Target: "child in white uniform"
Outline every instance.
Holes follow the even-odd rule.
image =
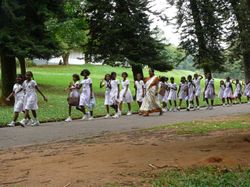
[[[145,87],[143,79],[141,74],[139,72],[136,77],[137,79],[134,84],[135,84],[136,100],[138,104],[139,108],[141,107],[145,92]]]
[[[64,121],[67,122],[72,122],[71,111],[72,113],[72,107],[77,107],[79,106],[80,92],[80,76],[78,74],[74,74],[73,76],[72,74],[73,82],[71,82],[66,90],[70,91],[69,92],[68,99],[67,97],[69,107],[68,109],[69,113],[69,117]]]
[[[112,117],[115,118],[119,118],[119,113],[118,108],[119,100],[120,90],[119,86],[120,84],[118,80],[116,80],[116,75],[118,75],[114,72],[112,72],[111,75],[111,79],[110,86],[111,84],[110,97],[110,105],[115,111],[116,112],[114,116]]]
[[[188,104],[189,106],[188,97],[188,87],[187,82],[185,77],[181,77],[181,81],[179,87],[177,95],[178,95],[179,99],[179,103],[178,110],[180,110],[182,103],[183,100],[186,100],[186,106],[188,111]]]
[[[129,87],[130,85],[130,81],[127,79],[128,75],[126,72],[123,72],[122,75],[123,81],[122,79],[121,86],[122,84],[122,89],[120,95],[120,100],[119,98],[120,103],[119,108],[120,109],[119,113],[121,116],[122,108],[123,103],[127,103],[128,107],[128,111],[127,114],[128,116],[132,115],[131,108],[131,104],[133,100],[133,98]]]
[[[176,102],[177,98],[177,85],[174,81],[174,77],[171,77],[170,79],[170,83],[168,84],[169,92],[168,99],[170,107],[169,111],[175,111],[173,112],[177,111],[177,100]],[[174,103],[174,110],[172,107],[172,100]]]
[[[158,87],[159,89],[158,98],[160,102],[161,104],[162,102],[162,107],[164,112],[168,111],[167,110],[167,108],[168,98],[167,100],[168,94],[168,83],[167,85],[168,78],[163,76],[162,78],[161,76]]]
[[[84,78],[80,83],[80,88],[82,88],[82,92],[80,96],[80,100],[78,109],[84,114],[82,120],[87,120],[85,119],[92,120],[93,118],[93,110],[95,106],[95,99],[92,87],[92,80],[93,79],[89,78],[90,73],[89,70],[85,69],[81,72],[81,76],[85,77]],[[86,113],[86,106],[88,109],[88,113]]]
[[[100,83],[100,88],[106,87],[105,88],[105,99],[104,104],[106,108],[107,113],[105,117],[105,118],[109,118],[110,116],[110,112],[109,107],[111,102],[110,101],[111,84],[111,78],[110,74],[106,74],[104,78]]]
[[[188,99],[189,103],[188,110],[192,109],[191,108],[192,106],[195,110],[194,104],[194,102],[195,92],[196,88],[191,75],[189,75],[188,78]]]
[[[225,105],[225,99],[224,95],[225,89],[226,88],[225,84],[223,80],[221,80],[220,83],[220,90],[218,96],[221,100],[223,105],[224,107]]]
[[[230,80],[230,77],[227,77],[226,80],[225,85],[226,87],[224,93],[224,97],[227,101],[227,105],[229,106],[230,105],[232,106],[233,89],[232,84]]]
[[[214,81],[212,77],[211,73],[208,73],[206,77],[205,86],[204,95],[207,105],[207,109],[211,110],[213,109],[215,94],[215,90]],[[211,105],[209,104],[209,100],[211,100]]]
[[[18,74],[16,78],[16,82],[14,86],[13,87],[13,91],[6,99],[6,101],[10,102],[10,98],[14,96],[15,101],[14,106],[14,114],[13,121],[7,125],[9,126],[7,127],[14,127],[16,123],[19,116],[19,113],[24,112],[24,105],[23,107],[24,101],[24,93],[22,85],[23,81],[23,79],[22,75]]]
[[[199,100],[201,92],[201,87],[200,83],[201,85],[201,81],[203,78],[203,76],[196,74],[194,74],[194,78],[193,81],[195,85],[195,94],[196,104],[198,111],[200,108],[200,102]]]
[[[239,100],[240,105],[241,103],[241,98],[243,93],[242,90],[242,85],[238,79],[237,78],[235,83],[233,82],[236,86],[235,92],[234,93],[234,97],[236,101]]]
[[[33,80],[33,73],[29,71],[27,72],[26,73],[26,79],[23,84],[23,88],[25,93],[24,100],[25,118],[26,119],[20,122],[23,127],[30,124],[33,126],[37,126],[41,123],[37,120],[37,115],[36,111],[38,110],[38,106],[37,102],[38,102],[36,91],[38,91],[46,102],[47,102],[47,98],[44,95],[39,89],[35,80]],[[29,112],[31,109],[34,119],[32,122],[29,118]]]
[[[247,83],[246,81],[244,93],[247,98],[248,104],[250,104],[250,79]]]

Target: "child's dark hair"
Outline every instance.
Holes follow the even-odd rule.
[[[80,80],[80,76],[77,74],[73,74],[72,77],[76,79],[78,82]]]
[[[166,82],[167,78],[168,77],[163,76],[161,77],[160,78],[161,83],[162,82]]]
[[[32,79],[34,80],[34,77],[32,72],[31,71],[27,71],[26,73],[27,74],[25,75],[30,74]]]
[[[174,77],[172,77],[169,79],[174,81],[175,80]]]
[[[192,79],[192,75],[188,75],[188,77],[187,78],[191,80]]]
[[[128,77],[128,73],[126,72],[124,72],[123,71],[122,76],[125,75],[127,77]]]
[[[106,74],[104,78],[105,81],[107,81],[107,77],[109,76],[110,77],[112,76],[110,74]]]
[[[116,72],[112,72],[111,75],[111,80],[114,80],[115,76],[117,75]]]
[[[166,77],[166,81],[170,80],[168,79],[170,78]]]
[[[87,69],[83,69],[85,70],[82,70],[80,75],[83,76],[84,76],[85,73],[88,77],[90,75],[90,71]]]
[[[19,74],[17,74],[16,77],[17,78],[21,79],[21,83],[23,83],[24,79],[23,75]]]

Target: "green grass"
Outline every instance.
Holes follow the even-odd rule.
[[[86,68],[90,70],[93,83],[94,92],[96,93],[97,97],[97,106],[94,112],[96,116],[105,115],[105,107],[103,106],[104,98],[104,89],[99,89],[99,83],[101,79],[103,79],[104,75],[113,71],[117,72],[118,76],[118,79],[121,79],[121,75],[124,71],[128,72],[130,81],[132,78],[132,74],[131,69],[127,68],[118,67],[102,66],[86,65],[82,66],[70,66],[39,66],[26,68],[34,73],[34,77],[38,84],[41,89],[48,98],[50,102],[45,103],[39,95],[39,108],[38,115],[41,122],[54,121],[59,121],[65,119],[67,116],[67,94],[64,90],[68,85],[71,80],[72,74],[76,73],[80,73],[82,69]],[[178,84],[181,76],[186,76],[190,74],[194,74],[194,72],[187,71],[183,70],[173,70],[173,71],[165,73],[156,72],[157,75],[172,77],[172,76],[176,78],[176,81]],[[0,124],[6,124],[12,120],[12,107],[1,107],[0,112]],[[77,111],[73,111],[73,118],[80,118],[81,114]],[[133,112],[138,110],[136,103],[133,103]],[[218,91],[219,82],[217,79],[215,83]],[[146,76],[148,75],[147,70],[144,70]],[[131,85],[132,92],[134,92],[133,85]],[[218,99],[215,103],[220,103]],[[204,85],[204,80],[201,84]],[[204,101],[202,104],[204,105]]]
[[[180,170],[171,170],[165,171],[161,173],[152,180],[151,183],[153,187],[249,187],[250,185],[250,170],[248,169],[234,170],[236,171],[226,170],[222,170],[212,167],[207,167],[203,168],[194,169]]]
[[[150,129],[151,131],[168,130],[172,130],[170,131],[179,135],[204,135],[213,132],[217,131],[221,131],[235,129],[241,130],[244,129],[250,129],[250,117],[246,118],[242,117],[242,119],[235,120],[215,121],[197,121],[180,123],[172,125],[161,126]]]

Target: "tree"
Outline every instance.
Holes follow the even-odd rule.
[[[166,71],[172,69],[172,66],[166,62],[162,54],[165,46],[161,41],[157,40],[154,36],[156,33],[150,29],[151,22],[149,19],[149,15],[150,9],[148,0],[133,0],[129,1],[123,0],[114,0],[110,1],[100,0],[86,1],[86,11],[89,28],[89,41],[87,47],[87,51],[95,60],[103,62],[107,64],[113,65],[118,61],[124,63],[128,62],[131,65],[134,77],[138,73],[142,73],[142,66],[147,65],[161,71]]]
[[[15,80],[16,70],[16,65],[15,58],[17,57],[22,60],[26,57],[32,58],[34,57],[47,59],[52,55],[57,53],[58,51],[57,43],[52,39],[51,34],[48,30],[45,23],[50,19],[62,13],[63,0],[46,0],[42,1],[28,0],[11,0],[13,1],[0,0],[0,47],[1,65],[2,87],[2,97],[4,98],[11,92],[13,84]]]
[[[223,54],[223,49],[221,45],[221,41],[223,36],[223,23],[219,16],[218,16],[221,4],[216,0],[209,0],[205,1],[201,0],[176,0],[175,4],[178,10],[176,18],[177,22],[181,35],[181,41],[180,46],[186,50],[187,55],[191,55],[194,57],[195,67],[201,69],[203,69],[205,74],[209,72],[216,71],[223,71],[223,64],[225,60]]]
[[[80,0],[67,0],[64,6],[65,13],[62,17],[63,21],[56,19],[51,20],[47,25],[48,25],[49,29],[53,34],[54,39],[59,43],[59,47],[61,48],[63,60],[64,65],[68,65],[68,61],[70,53],[71,50],[84,48],[84,44],[85,46],[87,42],[87,25],[84,14],[82,10],[82,1]]]

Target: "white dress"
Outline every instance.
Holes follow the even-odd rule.
[[[158,93],[158,99],[161,103],[163,100],[163,98],[165,94],[166,90],[165,91],[165,86],[163,82],[159,81],[158,85],[158,89],[161,90],[159,92],[161,93]]]
[[[231,90],[232,85],[231,82],[227,82],[225,83],[226,87],[224,93],[224,98],[232,98],[233,97],[232,88]]]
[[[23,89],[25,93],[24,100],[24,109],[27,110],[38,110],[37,98],[36,89],[37,84],[36,81],[33,80],[29,81],[25,80],[27,81],[24,81],[23,85]]]
[[[95,104],[95,98],[93,92],[91,97],[91,90],[90,86],[92,83],[92,82],[91,78],[86,78],[88,79],[83,79],[80,83],[82,86],[82,92],[80,96],[80,100],[79,105],[80,106],[88,107],[89,110],[92,110],[95,106],[96,102]]]
[[[169,83],[166,82],[165,84],[166,90],[164,95],[162,99],[163,102],[167,103],[168,101],[169,94],[170,92],[169,87]]]
[[[69,94],[69,97],[74,98],[72,97],[76,98],[80,96],[80,92],[79,87],[80,83],[81,82],[77,81],[70,87],[71,90]]]
[[[205,98],[208,99],[212,99],[212,101],[215,97],[215,93],[214,95],[215,92],[214,87],[214,80],[212,79],[210,80],[206,79],[205,83],[206,81],[206,83]]]
[[[24,111],[24,93],[22,85],[21,85],[17,83],[13,86],[14,97],[15,99],[14,108],[14,112],[19,112],[17,113]]]
[[[234,94],[234,98],[236,98],[240,95],[242,95],[242,86],[239,82],[239,84],[236,84],[236,88]]]
[[[110,105],[117,105],[119,102],[118,96],[119,94],[118,88],[119,84],[119,81],[117,80],[111,80],[110,85],[111,83],[110,98]]]
[[[198,78],[193,80],[193,81],[195,85],[195,95],[196,97],[200,97],[201,92],[201,88],[200,83],[201,79],[199,76]]]
[[[138,102],[142,102],[143,100],[143,91],[145,87],[143,80],[139,80],[141,81],[135,81],[136,93],[136,101]]]
[[[175,101],[177,100],[177,84],[175,83],[169,83],[169,86],[168,84],[170,91],[169,90],[168,100]]]
[[[180,86],[179,99],[186,100],[188,99],[187,91],[188,87],[187,83],[182,83],[181,81]]]
[[[220,99],[224,99],[224,97],[225,85],[221,85],[220,88],[220,90],[218,96]]]
[[[195,92],[194,82],[192,81],[193,82],[188,82],[188,99],[189,101],[193,101],[194,100]]]
[[[247,85],[246,83],[244,94],[246,95],[244,96],[250,97],[250,83],[249,83]]]
[[[111,83],[110,82],[112,81],[105,81],[105,89],[106,87],[105,94],[105,98],[104,105],[110,105],[111,104],[110,97],[111,87]]]
[[[129,80],[125,79],[127,80],[121,82],[122,88],[120,95],[120,102],[128,103],[132,103],[133,99],[129,86],[130,84]],[[128,86],[128,90],[127,88]]]

